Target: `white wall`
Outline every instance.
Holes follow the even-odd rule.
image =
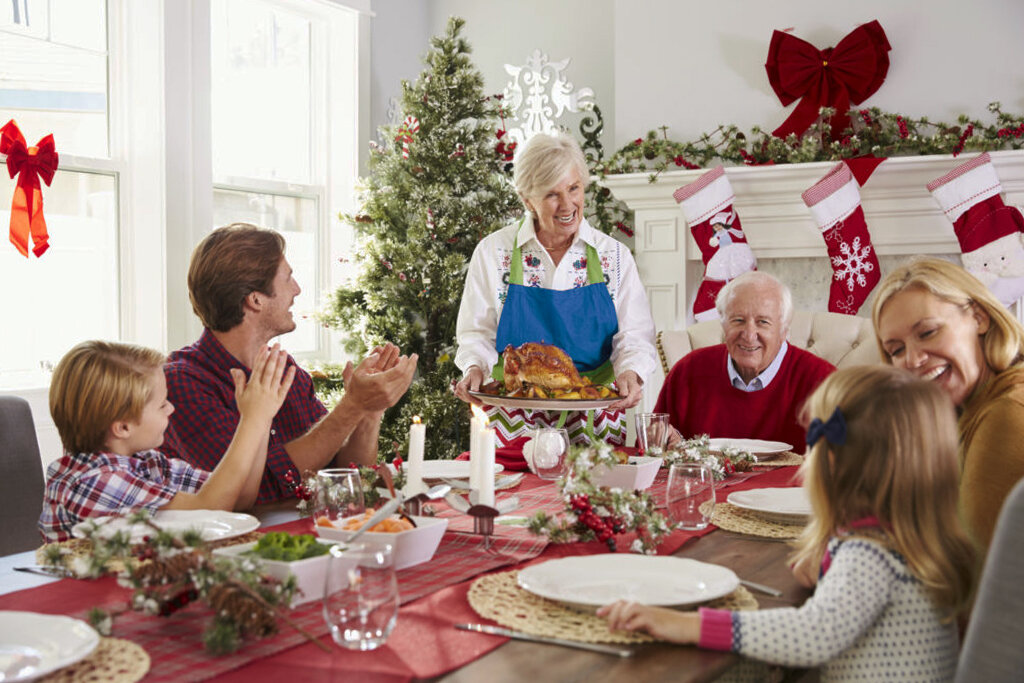
[[[426,0],[422,2],[406,0],[373,0],[373,108],[372,117],[375,127],[384,122],[388,98],[400,96],[400,79],[414,80],[424,68],[421,59],[428,49],[430,36],[443,34],[449,17],[458,15],[467,21],[462,33],[470,44],[474,61],[484,77],[486,95],[500,93],[509,79],[503,64],[521,65],[536,48],[555,62],[568,57],[573,60],[563,74],[578,90],[587,87],[593,89],[595,102],[601,107],[605,120],[608,141],[613,129],[615,102],[613,27],[613,0]]]
[[[816,0],[786,0],[781,2],[666,0],[615,0],[616,147],[663,123],[669,125],[672,138],[689,141],[723,123],[734,123],[746,130],[756,124],[770,131],[783,122],[795,104],[784,110],[768,83],[764,65],[772,30],[794,27],[793,34],[821,48],[832,46],[859,24],[878,19],[892,44],[888,77],[877,93],[863,104],[949,122],[962,112],[987,120],[987,103],[1000,100],[1006,111],[1024,111],[1024,41],[1024,4],[1018,0],[976,0],[968,5],[960,0],[934,0],[926,4],[904,0],[867,0],[845,3]]]
[[[754,0],[503,0],[374,0],[374,126],[382,122],[388,96],[397,95],[399,78],[416,78],[431,35],[442,32],[449,14],[467,19],[465,31],[489,92],[500,92],[507,80],[503,63],[521,64],[535,48],[547,53],[550,59],[573,58],[567,75],[577,88],[592,87],[606,119],[605,146],[614,149],[663,124],[675,140],[691,140],[723,123],[733,123],[745,130],[756,124],[769,131],[781,124],[795,105],[784,109],[769,86],[763,65],[773,30],[794,27],[794,34],[821,48],[832,46],[859,24],[878,19],[892,44],[887,81],[864,105],[951,122],[962,112],[988,121],[986,104],[999,100],[1008,112],[1024,111],[1024,40],[1024,3],[1019,0],[935,0],[926,4],[908,0],[865,0],[855,3],[791,0],[761,2]]]

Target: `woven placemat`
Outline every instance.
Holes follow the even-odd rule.
[[[90,539],[73,538],[68,540],[47,544],[36,549],[35,556],[38,564],[47,564],[46,559],[52,548],[56,548],[60,550],[63,567],[71,568],[76,559],[89,557],[94,549]],[[206,546],[210,549],[258,541],[264,534],[260,531],[254,531],[229,538],[208,542]],[[125,565],[120,559],[115,559],[108,562],[105,567],[108,572],[115,573],[120,573],[125,570]]]
[[[517,584],[518,570],[483,575],[475,580],[469,589],[468,598],[470,605],[481,617],[495,621],[503,626],[531,634],[585,642],[642,643],[657,641],[653,637],[644,633],[609,631],[605,620],[591,613],[582,612],[525,591]],[[753,610],[758,608],[758,603],[751,593],[741,586],[732,593],[704,606],[734,610]]]
[[[133,683],[142,679],[150,670],[150,657],[142,647],[128,640],[103,637],[96,650],[88,657],[40,679],[46,683]]]
[[[766,520],[755,513],[735,506],[726,502],[719,502],[714,505],[711,521],[712,524],[724,530],[742,534],[767,538],[788,540],[797,538],[803,531],[804,525],[783,524]],[[701,507],[702,512],[706,512],[709,503],[703,503]]]
[[[804,461],[804,456],[791,452],[786,452],[774,458],[756,463],[756,467],[769,467],[771,468],[802,465]]]

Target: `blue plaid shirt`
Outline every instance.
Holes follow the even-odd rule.
[[[164,452],[174,453],[200,469],[213,470],[222,458],[235,433],[240,418],[235,399],[234,382],[229,372],[231,368],[240,368],[249,376],[250,370],[224,348],[208,328],[196,343],[171,354],[165,368],[169,399],[175,408],[170,418],[170,427],[165,435]],[[294,496],[292,482],[298,483],[302,478],[285,450],[285,444],[302,436],[326,414],[327,410],[315,396],[311,375],[297,367],[295,379],[283,404],[273,420],[269,438],[266,464],[257,499],[258,504]],[[296,364],[290,355],[287,360],[289,367]]]

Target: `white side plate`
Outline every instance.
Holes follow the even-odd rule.
[[[92,653],[98,645],[100,637],[96,631],[83,621],[64,616],[18,611],[0,611],[0,681],[28,681],[79,661]]]
[[[780,454],[792,451],[793,445],[784,442],[739,438],[711,438],[709,442],[710,450],[719,451],[724,448],[732,448],[751,453],[757,461],[769,459]]]
[[[774,488],[752,489],[730,493],[727,497],[727,502],[737,507],[754,512],[766,519],[791,524],[799,524],[806,523],[812,513],[811,506],[805,490],[801,487],[791,487],[787,488]]]
[[[622,599],[648,605],[669,606],[684,606],[706,602],[731,593],[740,584],[736,575],[726,567],[673,556],[649,556],[617,553],[561,558],[531,566],[519,572],[518,584],[524,589],[539,596],[587,609],[594,608]]]
[[[153,517],[154,524],[163,529],[170,531],[181,531],[191,528],[197,529],[205,541],[219,540],[241,535],[259,529],[260,521],[252,515],[218,510],[160,510]],[[80,538],[85,537],[85,528],[94,522],[102,526],[100,533],[108,537],[121,530],[130,530],[132,543],[140,543],[148,535],[152,534],[152,530],[147,526],[142,524],[131,525],[125,517],[103,517],[78,523],[72,529],[73,536]]]
[[[463,478],[468,480],[470,476],[470,464],[469,460],[424,460],[422,470],[422,478],[427,479],[456,478]],[[495,464],[494,468],[495,474],[504,471],[504,466],[500,464]]]

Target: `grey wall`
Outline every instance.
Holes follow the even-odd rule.
[[[675,140],[691,140],[723,123],[735,123],[745,130],[756,124],[770,131],[783,122],[793,105],[784,110],[768,84],[763,67],[772,30],[794,27],[794,34],[820,47],[834,45],[858,24],[878,18],[893,45],[888,79],[866,105],[951,122],[960,112],[988,120],[986,107],[989,101],[1000,100],[1007,111],[1024,111],[1024,40],[1024,3],[1019,0],[976,0],[968,6],[960,0],[861,0],[856,3],[792,0],[765,2],[754,0],[471,0],[373,0],[373,126],[384,122],[388,98],[399,94],[399,79],[417,77],[430,35],[441,32],[449,14],[467,19],[465,31],[489,92],[500,92],[508,80],[503,64],[522,64],[535,48],[554,60],[573,58],[566,75],[576,88],[591,87],[606,119],[605,145],[616,148],[664,123]]]

